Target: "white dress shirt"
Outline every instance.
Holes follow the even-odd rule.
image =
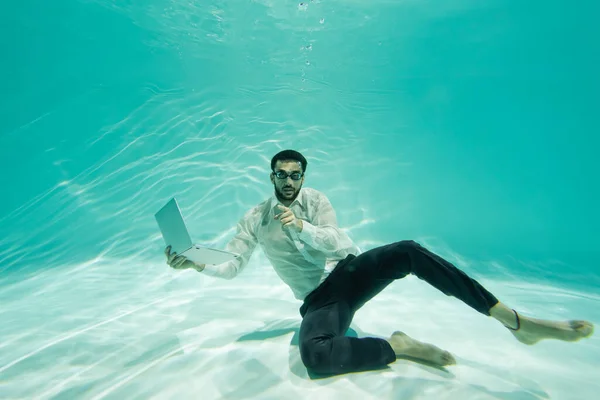
[[[278,212],[276,205],[281,204],[275,195],[249,210],[238,223],[236,234],[226,246],[226,250],[240,254],[236,260],[217,265],[206,265],[203,272],[211,276],[232,279],[246,266],[257,245],[260,244],[279,277],[290,287],[297,299],[302,300],[324,280],[340,261],[350,254],[358,255],[362,252],[343,231],[339,229],[335,212],[329,200],[323,193],[311,188],[302,188],[297,197],[289,207],[298,219],[302,219],[303,229],[299,234],[292,229],[283,228],[279,219],[273,219]]]

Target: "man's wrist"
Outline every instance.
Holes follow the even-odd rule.
[[[298,232],[298,238],[302,241],[310,245],[312,244],[312,238],[314,235],[314,226],[313,226],[309,223],[311,222],[303,221],[302,225],[302,229]]]

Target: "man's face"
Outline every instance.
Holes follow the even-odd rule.
[[[280,201],[290,203],[297,197],[304,181],[304,177],[302,171],[301,163],[294,161],[277,161],[274,170],[271,174],[271,180],[274,185],[275,192]],[[302,177],[297,180],[291,178]]]

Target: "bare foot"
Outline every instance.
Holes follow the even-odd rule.
[[[399,331],[395,331],[388,341],[397,356],[406,356],[422,360],[441,366],[456,364],[454,357],[450,353],[430,344],[420,342]]]
[[[519,315],[521,326],[517,331],[511,330],[511,332],[517,339],[523,343],[530,345],[534,344],[543,339],[554,339],[572,342],[591,336],[594,330],[594,325],[587,321],[574,320],[568,321],[554,321],[542,320],[525,317]]]

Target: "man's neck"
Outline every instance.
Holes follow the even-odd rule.
[[[277,197],[280,203],[287,207],[289,207],[293,202],[293,200],[291,201],[282,200],[281,198]]]
[[[279,196],[276,193],[275,195],[276,199],[282,204],[287,207],[288,207],[296,200],[297,196],[293,199],[291,200],[287,200],[283,199]]]

